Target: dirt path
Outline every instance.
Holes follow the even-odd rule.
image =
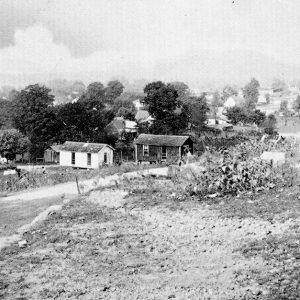
[[[2,201],[21,200],[23,201],[53,197],[70,196],[78,195],[78,190],[76,182],[69,182],[65,183],[59,184],[52,186],[48,186],[35,189],[27,191],[12,193],[4,197],[0,195],[0,205]],[[99,187],[107,187],[112,186],[119,182],[125,178],[135,178],[141,176],[153,175],[156,176],[167,176],[168,168],[165,167],[161,168],[148,169],[139,171],[130,172],[122,174],[117,174],[109,176],[99,178],[95,178],[87,180],[79,180],[79,187],[81,194],[85,193],[94,188]]]
[[[165,193],[148,191],[144,193],[126,195],[126,191],[118,190],[94,191],[87,197],[69,202],[61,212],[53,215],[42,226],[27,233],[26,237],[31,248],[20,249],[16,247],[9,248],[2,252],[0,263],[0,293],[6,299],[173,299],[251,299],[268,294],[249,274],[264,271],[268,268],[260,256],[246,259],[238,249],[248,241],[264,239],[269,233],[282,234],[292,224],[292,220],[284,222],[272,222],[250,218],[222,218],[218,212],[210,209],[199,201],[177,202],[172,196]],[[169,182],[161,181],[154,184],[166,190]]]
[[[5,240],[5,242],[10,239],[10,235],[15,235],[17,230],[22,226],[28,224],[42,212],[52,205],[58,205],[63,204],[64,199],[78,196],[78,188],[76,182],[70,182],[52,186],[44,187],[32,190],[14,193],[5,197],[0,197],[0,250]],[[82,194],[87,192],[97,187],[106,187],[115,185],[125,178],[134,178],[151,174],[157,176],[161,175],[166,176],[167,172],[167,168],[157,168],[136,172],[132,172],[119,175],[118,174],[105,177],[106,178],[96,178],[79,182],[79,189]],[[15,236],[11,239],[15,241]]]

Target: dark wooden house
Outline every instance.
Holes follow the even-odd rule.
[[[189,136],[161,135],[144,134],[140,134],[135,141],[135,156],[136,162],[148,162],[152,163],[168,161],[172,160],[175,161],[182,158],[182,156],[186,155],[188,152],[193,153],[193,140]]]

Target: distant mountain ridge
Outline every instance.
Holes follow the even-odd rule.
[[[276,60],[269,56],[256,52],[240,50],[216,51],[214,50],[203,50],[196,53],[189,53],[176,58],[157,61],[154,66],[150,66],[152,78],[144,76],[148,82],[155,80],[172,81],[184,81],[190,86],[213,87],[219,88],[227,84],[235,84],[243,86],[251,77],[255,77],[264,86],[270,86],[274,78],[279,78],[287,82],[296,79],[300,79],[300,67],[295,65],[287,64]],[[100,78],[102,74],[90,72],[73,73],[59,74],[18,74],[20,75],[6,74],[3,69],[0,75],[0,85],[7,85],[22,86],[39,82],[46,82],[54,78],[65,78],[69,80],[81,80],[86,84],[95,81],[99,81],[103,82],[111,78]],[[124,76],[124,74],[116,74],[108,69],[105,73],[113,77]],[[130,70],[126,71],[132,81],[141,79],[130,73]],[[147,69],[148,65],[142,65],[140,70]]]
[[[249,51],[242,51],[236,50],[220,52],[209,50],[198,53],[161,63],[156,66],[155,73],[159,73],[164,78],[173,77],[173,80],[180,80],[197,83],[202,82],[204,85],[215,84],[223,86],[226,84],[234,84],[243,85],[250,80],[251,77],[255,77],[260,81],[262,85],[270,86],[274,78],[280,78],[286,81],[300,78],[300,67],[283,63],[263,54]]]

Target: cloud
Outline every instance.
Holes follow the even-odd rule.
[[[122,52],[116,51],[96,51],[85,57],[73,57],[68,48],[63,44],[56,44],[50,31],[39,25],[35,25],[23,30],[16,30],[14,37],[14,45],[0,50],[0,60],[1,70],[7,75],[13,75],[18,74],[22,75],[25,81],[28,77],[40,74],[43,79],[58,77],[72,78],[76,77],[87,81],[93,79],[97,79],[103,81],[109,80],[112,76],[125,76],[128,78],[135,78],[143,76],[151,76],[151,70],[154,66],[156,61],[156,57],[152,57],[138,51],[134,51],[130,55],[126,55]]]
[[[40,1],[32,0],[21,1],[19,0],[1,0],[0,5],[0,48],[4,48],[13,45],[14,41],[14,35],[16,30],[20,29],[24,29],[38,22],[42,15],[46,12],[49,5],[49,0],[38,0]]]
[[[157,64],[172,64],[177,58],[190,57],[207,49],[221,52],[234,49],[248,50],[263,53],[285,62],[299,64],[300,40],[297,30],[300,25],[300,2],[296,0],[235,0],[233,5],[232,0],[127,0],[62,0],[1,0],[0,5],[0,61],[2,74],[44,74],[49,77],[58,75],[84,78],[85,81],[96,78],[106,80],[113,76],[125,76],[129,78],[160,77],[157,73]]]

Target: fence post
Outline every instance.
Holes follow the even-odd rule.
[[[76,176],[75,176],[77,187],[78,195],[80,195],[81,194],[78,181],[78,177]]]

